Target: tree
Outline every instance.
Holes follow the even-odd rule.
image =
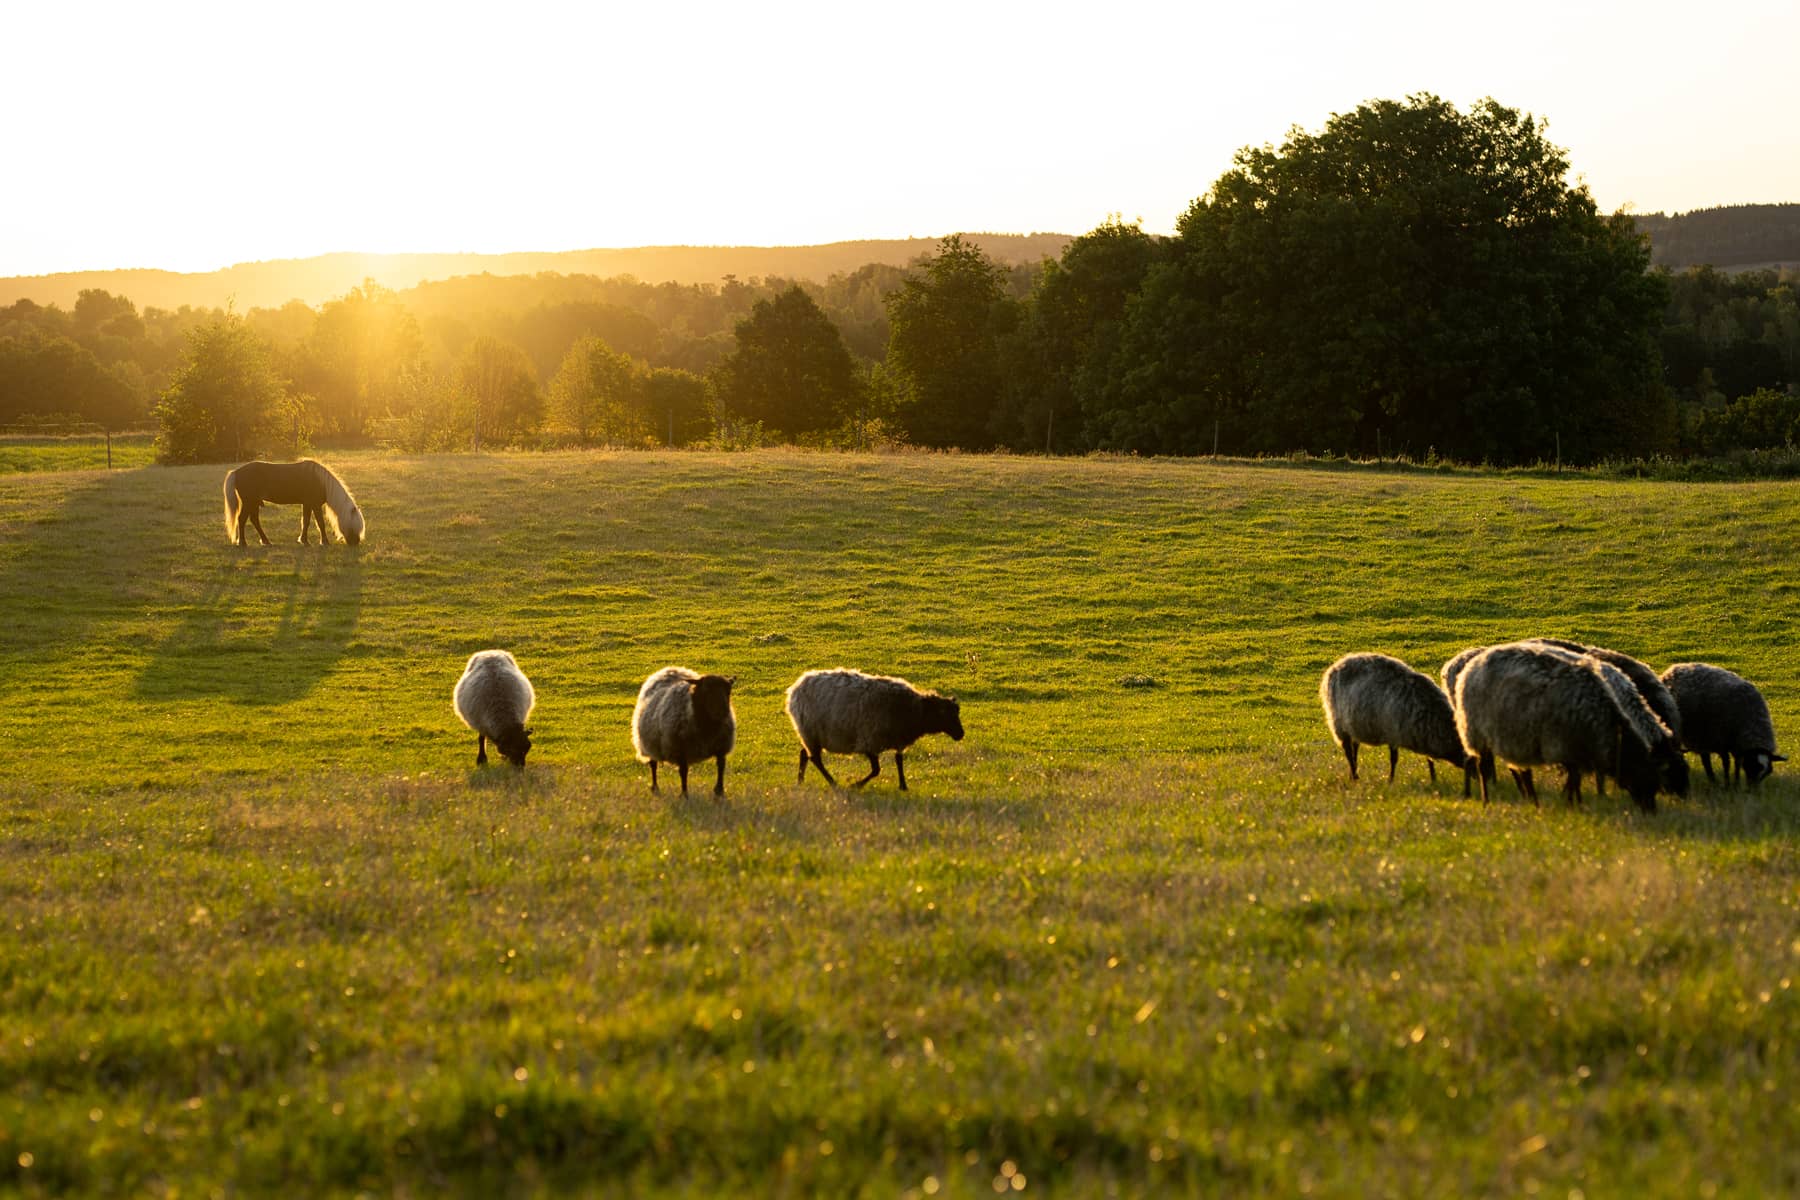
[[[482,439],[505,442],[537,427],[541,405],[535,372],[527,354],[514,344],[485,335],[474,340],[463,355],[458,368],[458,378],[463,398],[472,410],[472,420],[477,447]]]
[[[1007,343],[1006,412],[1001,424],[1001,440],[1022,449],[1070,450],[1090,443],[1082,429],[1081,411],[1102,388],[1128,306],[1159,256],[1158,242],[1136,225],[1112,218],[1091,232],[1070,242],[1059,260],[1045,261],[1016,336]]]
[[[322,428],[357,437],[367,432],[371,419],[393,410],[402,390],[401,379],[418,366],[423,354],[423,339],[417,322],[393,292],[367,279],[362,286],[323,306],[308,338],[296,354],[294,373],[299,387],[318,398]]]
[[[736,324],[734,350],[716,369],[715,378],[722,407],[742,420],[761,423],[765,429],[789,437],[835,429],[854,411],[861,394],[861,378],[837,328],[805,290],[795,284],[774,298],[756,301],[749,316]]]
[[[887,298],[890,332],[886,362],[907,393],[897,417],[912,442],[931,447],[990,448],[996,440],[993,424],[1004,386],[1001,342],[1017,325],[1020,305],[1007,294],[1007,274],[975,245],[954,234],[940,242],[937,253]]]
[[[1103,421],[1115,445],[1155,436],[1164,448],[1201,449],[1219,420],[1231,450],[1374,449],[1377,444],[1500,462],[1549,457],[1559,434],[1565,458],[1648,452],[1671,444],[1673,407],[1661,383],[1656,341],[1665,285],[1647,271],[1649,247],[1628,216],[1601,217],[1585,187],[1569,187],[1567,154],[1545,140],[1542,122],[1484,99],[1465,113],[1433,95],[1375,102],[1332,117],[1318,135],[1295,129],[1283,146],[1242,149],[1230,170],[1181,217],[1171,257],[1151,272],[1132,306],[1104,392]]]
[[[270,421],[279,411],[287,389],[272,364],[268,348],[236,314],[226,313],[190,333],[182,363],[155,409],[160,426],[156,444],[157,461],[165,463],[240,461],[256,453],[258,438],[268,434]]]
[[[656,368],[642,381],[645,410],[653,426],[652,435],[668,438],[671,445],[682,446],[705,438],[713,426],[709,408],[709,390],[705,379],[690,372],[674,368]]]
[[[641,403],[641,391],[635,365],[628,355],[612,350],[600,337],[582,337],[569,348],[549,386],[549,416],[556,425],[574,434],[584,446],[595,435],[610,443],[629,443],[641,440],[647,430]]]

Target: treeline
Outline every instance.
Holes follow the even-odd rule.
[[[1650,236],[1653,263],[1674,268],[1705,265],[1720,267],[1757,266],[1780,263],[1800,264],[1800,203],[1721,206],[1672,215],[1657,213],[1636,216],[1637,226]]]
[[[1500,464],[1729,452],[1792,444],[1800,435],[1800,329],[1791,274],[1652,270],[1649,243],[1627,215],[1602,216],[1535,119],[1486,100],[1466,111],[1426,95],[1366,105],[1275,147],[1248,148],[1164,239],[1112,219],[1036,266],[1006,266],[959,236],[905,268],[874,264],[815,283],[768,277],[701,285],[557,274],[461,277],[394,293],[370,282],[316,308],[300,303],[245,313],[136,311],[126,298],[84,291],[70,314],[22,301],[0,312],[0,422],[24,412],[67,412],[103,422],[155,412],[168,462],[289,451],[313,442],[378,443],[414,451],[502,444],[916,445],[970,450],[1398,454]]]

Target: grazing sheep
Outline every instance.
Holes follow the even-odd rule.
[[[1436,783],[1435,759],[1464,767],[1464,796],[1470,795],[1473,761],[1460,742],[1449,697],[1428,677],[1389,655],[1355,652],[1341,657],[1326,670],[1320,684],[1320,698],[1332,736],[1342,747],[1353,780],[1357,778],[1358,744],[1387,745],[1390,764],[1389,783],[1393,781],[1401,748],[1425,755],[1431,780]]]
[[[1628,655],[1605,647],[1589,646],[1554,638],[1536,638],[1532,642],[1584,655],[1613,666],[1626,678],[1665,729],[1667,735],[1653,746],[1663,790],[1684,798],[1689,791],[1689,772],[1685,758],[1680,752],[1681,718],[1679,708],[1669,690],[1650,666]],[[1604,794],[1604,773],[1596,776],[1596,788]],[[1621,706],[1630,706],[1628,699]]]
[[[1661,677],[1679,708],[1682,722],[1681,739],[1687,748],[1699,754],[1708,782],[1716,782],[1711,763],[1711,754],[1719,752],[1728,785],[1734,779],[1734,765],[1753,788],[1772,772],[1774,763],[1787,760],[1775,751],[1776,741],[1767,704],[1756,686],[1727,669],[1704,663],[1679,663],[1668,668]]]
[[[534,689],[510,653],[502,650],[484,650],[472,654],[454,690],[454,708],[463,723],[478,734],[477,766],[487,763],[486,742],[491,739],[501,754],[517,768],[522,768],[531,745],[531,730],[524,726],[535,704]]]
[[[786,691],[786,710],[802,745],[797,780],[803,780],[809,759],[832,787],[839,786],[823,763],[822,752],[865,754],[871,765],[870,773],[852,786],[862,787],[879,774],[881,752],[894,750],[900,790],[907,790],[903,760],[904,751],[925,734],[944,733],[959,741],[964,737],[958,700],[931,692],[921,692],[904,679],[873,675],[849,669],[807,671]]]
[[[682,667],[670,666],[653,673],[641,686],[632,720],[632,740],[639,761],[650,764],[651,791],[658,791],[658,762],[670,762],[678,767],[683,795],[687,793],[689,765],[714,757],[718,763],[714,795],[724,796],[725,759],[735,745],[736,717],[730,700],[735,678],[715,674],[701,675]]]
[[[1581,772],[1602,770],[1615,776],[1642,810],[1654,811],[1661,761],[1675,752],[1666,729],[1619,669],[1596,659],[1545,646],[1525,643],[1493,647],[1467,663],[1459,675],[1455,708],[1459,731],[1466,749],[1480,760],[1483,797],[1487,801],[1492,760],[1502,759],[1515,766],[1560,765],[1565,771],[1564,797],[1571,804],[1579,801]],[[1536,790],[1527,777],[1523,783],[1535,804]]]

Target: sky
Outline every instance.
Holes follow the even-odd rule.
[[[1369,100],[1430,92],[1465,107],[1485,96],[1542,118],[1603,210],[1682,211],[1722,204],[1800,202],[1800,127],[1793,97],[1800,5],[1793,0],[1696,3],[1518,0],[1502,5],[1274,0],[1258,3],[785,3],[410,3],[265,0],[49,3],[6,0],[0,76],[10,118],[0,150],[0,276],[130,267],[206,271],[241,262],[336,252],[510,252],[652,245],[795,245],[969,231],[1084,233],[1116,213],[1160,234],[1228,168],[1239,147],[1274,143]]]

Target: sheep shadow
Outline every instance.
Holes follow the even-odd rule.
[[[359,621],[364,575],[358,549],[339,545],[320,547],[294,546],[235,555],[212,570],[202,590],[141,670],[133,694],[146,701],[215,698],[253,705],[278,705],[307,697],[347,652]]]

